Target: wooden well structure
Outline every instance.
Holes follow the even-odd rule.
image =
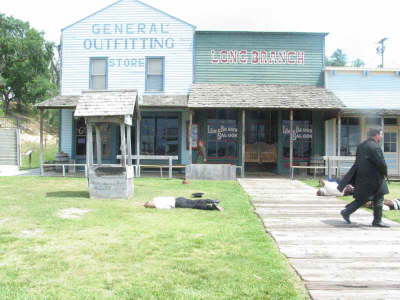
[[[138,118],[140,116],[138,106],[138,96],[136,90],[125,90],[121,91],[95,91],[83,92],[77,104],[74,117],[85,117],[87,129],[86,150],[86,159],[88,174],[88,181],[90,197],[98,199],[129,198],[133,192],[133,179],[134,175],[132,161],[131,136],[131,129],[134,117]],[[102,155],[102,139],[100,126],[107,123],[113,123],[119,125],[120,129],[121,151],[121,164],[103,164]],[[94,153],[96,153],[96,161],[94,158]],[[94,145],[96,145],[96,151],[94,151]],[[92,137],[95,133],[95,139]]]

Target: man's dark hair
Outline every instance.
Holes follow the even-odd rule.
[[[375,137],[375,136],[380,134],[381,133],[381,129],[377,129],[373,128],[371,129],[370,129],[368,133],[368,137],[371,138]]]

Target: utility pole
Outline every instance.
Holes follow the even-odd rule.
[[[378,43],[379,46],[376,48],[377,54],[381,56],[381,65],[378,67],[383,68],[384,66],[384,58],[385,46],[385,42],[389,39],[387,38],[382,38]]]

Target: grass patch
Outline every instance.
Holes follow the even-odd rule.
[[[392,182],[388,185],[390,193],[387,195],[385,195],[385,199],[389,199],[391,200],[395,199],[400,198],[400,183],[398,182]],[[385,217],[389,219],[400,223],[400,210],[394,210],[390,211],[385,211],[383,212],[384,216]],[[310,186],[318,188],[319,186],[319,181],[310,179],[308,180],[302,180],[302,181]],[[350,202],[354,200],[352,196],[348,196],[344,197],[338,197],[341,199],[345,200],[346,202]],[[369,210],[372,214],[372,210],[367,208],[363,208]]]
[[[107,299],[117,300],[134,299],[309,299],[303,286],[269,236],[265,234],[262,224],[254,214],[246,194],[236,182],[200,181],[183,186],[180,180],[141,178],[135,180],[135,197],[130,200],[89,200],[85,179],[32,177],[6,177],[0,181],[1,195],[0,200],[0,300],[21,299],[27,300],[40,299],[56,300]],[[142,204],[155,196],[189,196],[194,192],[205,192],[207,197],[220,200],[225,212],[182,209],[165,210],[145,209]],[[71,220],[57,217],[58,211],[72,207],[91,210],[83,218]],[[26,230],[38,233],[31,237],[21,237],[20,232]]]
[[[39,168],[40,166],[40,161],[39,157],[40,151],[40,144],[39,144],[35,142],[23,142],[21,145],[22,160],[21,169],[24,170],[32,168]],[[44,154],[45,158],[44,157],[45,161],[53,160],[55,159],[55,155],[58,151],[58,145],[55,143],[48,143],[46,146]],[[34,151],[33,152],[32,155],[32,159],[31,168],[29,165],[29,158],[25,153],[30,150]]]

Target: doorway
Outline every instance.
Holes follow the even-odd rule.
[[[278,158],[278,147],[277,143],[278,137],[278,115],[276,111],[260,110],[246,111],[245,151],[245,168],[246,172],[275,172]]]

